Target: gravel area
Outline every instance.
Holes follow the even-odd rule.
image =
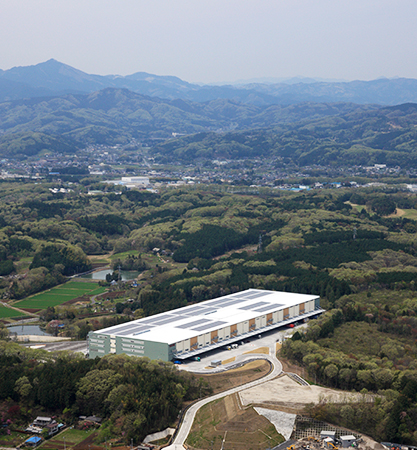
[[[296,415],[279,411],[258,407],[253,407],[258,414],[262,415],[272,423],[275,427],[278,433],[280,433],[287,440],[291,437],[296,417]]]
[[[325,398],[334,402],[345,402],[349,399],[359,399],[360,395],[316,386],[302,386],[286,375],[260,385],[244,390],[239,393],[242,404],[244,405],[264,403],[278,406],[278,405],[302,408],[305,404],[313,403],[317,404]]]

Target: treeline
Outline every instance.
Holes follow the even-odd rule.
[[[245,234],[240,233],[232,229],[222,227],[215,225],[210,225],[204,224],[201,230],[194,233],[184,233],[177,236],[185,242],[174,252],[173,257],[176,262],[188,262],[193,258],[201,258],[208,259],[225,253],[229,251],[243,246],[249,244],[253,244],[257,242],[259,238],[259,234],[253,231]]]
[[[125,231],[129,230],[128,225],[129,221],[124,218],[123,215],[109,214],[101,214],[103,215],[91,216],[84,216],[78,219],[78,223],[83,227],[89,230],[100,233],[104,235],[113,235],[117,234],[122,235]]]
[[[15,344],[0,342],[0,400],[11,399],[27,407],[40,406],[51,414],[59,414],[64,410],[64,419],[70,423],[76,421],[79,415],[96,415],[105,419],[100,431],[101,440],[123,436],[124,441],[129,444],[132,438],[135,443],[141,442],[145,435],[167,427],[175,420],[184,401],[193,400],[201,394],[206,395],[209,391],[208,386],[187,373],[177,371],[173,364],[122,355],[115,355],[93,360],[89,360],[71,355],[53,355],[46,352],[23,349]]]
[[[324,232],[322,231],[310,232],[303,235],[305,245],[324,244],[332,244],[340,242],[351,241],[358,239],[363,241],[366,240],[383,240],[385,237],[384,233],[380,232],[358,229],[360,230],[353,230],[328,231]]]
[[[34,256],[29,269],[34,269],[40,267],[44,267],[51,271],[55,271],[64,275],[71,275],[82,272],[85,272],[91,269],[91,264],[84,253],[79,247],[67,245],[50,244],[42,247]]]
[[[8,275],[14,271],[15,271],[15,266],[12,260],[18,257],[27,256],[33,253],[33,244],[28,240],[12,236],[7,239],[4,239],[0,245],[0,276]]]
[[[304,367],[312,380],[322,384],[343,389],[361,391],[365,397],[368,391],[377,392],[382,396],[378,398],[370,397],[365,401],[357,403],[349,401],[342,407],[331,404],[326,406],[321,404],[310,411],[313,416],[322,420],[330,420],[335,423],[372,435],[377,440],[416,444],[414,420],[417,409],[417,399],[415,395],[417,383],[417,366],[415,362],[417,355],[416,345],[411,345],[417,335],[417,302],[409,300],[401,301],[392,307],[379,303],[358,304],[350,303],[346,297],[341,308],[330,311],[316,321],[311,321],[306,333],[296,332],[291,340],[285,342],[281,354]],[[363,416],[365,406],[368,412],[367,417]],[[401,338],[395,340],[395,334]]]
[[[35,211],[39,219],[44,218],[51,218],[57,216],[57,215],[62,217],[73,207],[71,203],[67,202],[51,201],[28,200],[23,203],[23,208],[28,208],[33,211]]]
[[[111,262],[111,268],[114,270],[118,269],[120,265],[121,270],[132,271],[143,271],[149,268],[147,263],[142,259],[141,255],[136,256],[132,254],[133,255],[128,255],[128,257],[124,259],[117,259]]]

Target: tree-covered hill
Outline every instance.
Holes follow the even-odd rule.
[[[400,103],[417,101],[417,80],[404,78],[390,79],[380,79],[368,81],[334,82],[319,81],[312,79],[302,79],[276,83],[256,83],[250,82],[233,85],[200,85],[189,83],[174,76],[161,76],[144,72],[138,72],[128,76],[112,75],[105,76],[89,74],[53,59],[32,66],[14,67],[8,70],[0,70],[0,101],[13,100],[44,95],[56,95],[80,93],[89,93],[106,88],[127,89],[145,95],[173,100],[179,99],[197,102],[204,102],[220,99],[230,99],[240,102],[260,106],[277,104],[286,105],[310,102],[352,102],[360,104],[374,103],[384,105],[392,105]]]
[[[90,144],[98,144],[113,145],[118,143],[129,142],[132,138],[145,139],[152,137],[167,139],[172,137],[172,133],[192,134],[214,130],[270,127],[279,124],[288,124],[307,119],[313,120],[325,117],[360,111],[372,110],[376,107],[362,106],[351,104],[309,104],[285,107],[278,105],[259,107],[248,105],[231,100],[215,100],[204,103],[198,103],[181,100],[164,100],[154,97],[148,97],[123,89],[108,88],[86,95],[68,95],[60,97],[27,99],[0,103],[0,120],[2,133],[0,137],[0,155],[8,157],[19,155],[32,155],[44,149],[60,153],[70,151],[76,152],[78,148]]]
[[[282,123],[274,127],[219,133],[200,133],[196,135],[183,137],[160,144],[153,149],[154,154],[163,156],[164,160],[168,159],[191,161],[197,158],[223,158],[227,159],[252,158],[271,158],[295,163],[300,166],[317,164],[341,166],[383,164],[406,167],[417,164],[417,134],[416,130],[417,120],[417,104],[405,104],[396,106],[376,109],[351,111],[344,114],[338,114],[309,118],[291,123]]]
[[[365,406],[372,409],[372,420],[361,420],[362,405],[337,405],[328,413],[340,414],[346,426],[360,425],[362,431],[380,439],[391,437],[412,444],[417,442],[413,427],[416,410],[415,392],[410,398],[410,388],[417,379],[416,344],[417,224],[415,220],[392,214],[399,207],[413,218],[417,203],[416,196],[393,186],[387,188],[339,189],[294,193],[263,190],[262,195],[240,195],[221,192],[219,186],[196,185],[175,190],[163,189],[158,193],[127,191],[117,195],[109,191],[97,196],[84,195],[86,179],[70,193],[57,198],[49,189],[49,183],[3,182],[0,209],[0,291],[3,300],[13,305],[18,299],[65,281],[65,276],[88,267],[87,256],[111,257],[114,264],[141,270],[140,286],[124,286],[126,292],[114,308],[127,319],[133,312],[146,316],[250,288],[314,294],[321,296],[321,306],[330,312],[310,324],[305,334],[298,333],[285,350],[288,357],[303,365],[310,380],[344,389],[376,391],[379,396]],[[64,372],[53,362],[41,355],[45,375],[43,380],[35,359],[24,354],[4,356],[0,345],[0,358],[4,363],[0,368],[0,396],[21,400],[28,391],[36,403],[46,408],[57,401],[77,415],[92,407],[110,419],[104,428],[110,436],[119,420],[127,434],[132,417],[138,420],[134,430],[139,436],[153,428],[150,423],[142,420],[143,416],[153,417],[157,426],[163,426],[175,411],[170,407],[191,392],[163,365],[156,378],[149,379],[148,370],[157,370],[157,365],[146,361],[130,363],[123,356],[82,364],[76,368],[63,362],[63,370],[73,370],[74,377],[61,387],[54,382]],[[150,392],[157,392],[150,409],[140,403],[130,404],[130,398],[146,398]],[[102,324],[94,320],[79,326],[81,337]],[[164,374],[168,376],[169,392],[153,383],[163,381]],[[61,305],[53,314],[62,317],[71,311]],[[93,390],[104,379],[108,381],[105,392]],[[128,380],[144,378],[141,387]],[[51,380],[52,390],[43,388]],[[98,185],[103,190],[110,189],[109,185]],[[126,387],[116,386],[121,379]],[[321,409],[315,415],[327,413]]]

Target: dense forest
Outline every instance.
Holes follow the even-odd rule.
[[[123,436],[124,442],[139,442],[148,434],[165,428],[175,420],[184,401],[196,399],[202,393],[206,394],[210,392],[207,385],[185,372],[178,372],[173,364],[150,360],[146,358],[133,358],[122,355],[116,355],[94,360],[87,360],[80,356],[64,354],[52,354],[44,351],[25,349],[16,344],[0,342],[0,401],[15,401],[18,407],[10,407],[8,412],[2,417],[3,423],[10,419],[13,423],[25,425],[32,419],[29,409],[42,407],[52,413],[63,414],[66,421],[72,423],[77,420],[79,415],[96,415],[104,419],[99,438],[102,442],[112,436]]]

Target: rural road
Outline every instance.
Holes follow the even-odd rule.
[[[269,355],[255,353],[243,355],[239,360],[241,361],[247,359],[264,359],[269,361],[272,365],[272,371],[264,377],[258,380],[247,383],[247,384],[230,389],[194,403],[186,412],[176,436],[171,445],[165,448],[165,450],[180,450],[184,449],[184,444],[189,434],[197,412],[201,407],[213,401],[241,391],[261,384],[271,380],[278,376],[282,371],[282,366],[280,362],[276,357],[276,346],[274,341],[269,346]]]

